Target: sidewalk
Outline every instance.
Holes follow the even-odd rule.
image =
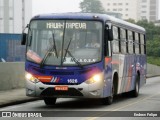
[[[22,89],[16,89],[4,91],[0,91],[0,108],[3,107],[16,104],[23,103],[31,101],[37,100],[40,98],[27,97],[25,92],[25,88],[20,88]]]

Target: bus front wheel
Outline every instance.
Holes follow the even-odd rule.
[[[53,97],[55,98],[44,97],[46,98],[43,98],[46,105],[55,105],[56,101],[57,98]]]
[[[112,85],[112,91],[110,96],[102,99],[102,103],[105,105],[111,105],[113,101],[114,91],[114,87]]]

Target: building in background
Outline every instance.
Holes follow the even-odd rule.
[[[7,62],[12,62],[25,61],[25,51],[26,47],[21,45],[21,34],[16,34],[0,33],[0,49],[1,47],[0,52],[0,62],[6,61]]]
[[[147,19],[149,21],[150,21],[154,22],[158,20],[159,8],[159,0],[139,0],[141,1],[140,8],[140,20]]]
[[[100,0],[102,3],[107,13],[108,12],[112,12],[121,13],[122,15],[122,19],[134,19],[135,21],[147,19],[148,21],[152,21],[153,22],[157,20],[158,20],[159,8],[159,0]]]
[[[158,20],[154,22],[155,26],[159,26],[160,28],[160,20]]]
[[[30,0],[0,0],[0,33],[21,33],[22,31],[29,22],[29,21],[32,16],[32,1]]]
[[[137,15],[138,13],[138,8],[139,10],[138,6],[139,2],[138,1],[140,0],[100,0],[102,4],[105,9],[106,12],[113,12],[122,14],[122,19],[127,19],[132,18],[136,20],[137,20],[139,19]]]
[[[117,18],[122,19],[122,14],[120,13],[111,12],[107,12],[105,13],[111,16],[113,16]]]

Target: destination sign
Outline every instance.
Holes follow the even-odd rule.
[[[48,22],[47,24],[46,22],[46,28],[49,29],[64,29],[62,28],[66,27],[66,29],[87,29],[87,27],[86,23],[80,22],[68,23],[67,22],[65,27],[65,23],[59,23],[55,22],[57,23],[52,22]]]

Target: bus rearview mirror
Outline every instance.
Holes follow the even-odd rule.
[[[113,40],[113,34],[112,29],[109,29],[107,30],[108,34],[107,32],[108,36],[108,40],[111,41]]]
[[[107,37],[108,42],[109,41],[112,41],[113,39],[113,33],[111,23],[110,25],[109,23],[105,25],[105,33]]]
[[[26,45],[27,34],[26,33],[22,33],[21,44],[22,45]]]

